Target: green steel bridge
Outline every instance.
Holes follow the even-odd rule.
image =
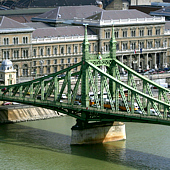
[[[83,44],[83,52],[82,61],[58,72],[30,81],[7,86],[0,86],[0,101],[12,101],[46,108],[60,112],[76,118],[80,125],[85,125],[89,122],[99,121],[97,122],[112,121],[125,121],[144,122],[160,124],[170,125],[170,119],[167,115],[170,110],[170,103],[168,97],[170,90],[159,85],[131,69],[116,59],[116,41],[114,35],[114,28],[112,28],[112,36],[110,42],[110,53],[106,54],[89,54],[89,43],[87,37],[87,26],[85,26],[85,36]],[[123,68],[128,74],[128,79],[127,83],[122,83],[119,70]],[[142,91],[138,90],[135,81],[136,77],[143,82]],[[142,113],[137,115],[134,111],[134,103],[137,103]],[[104,104],[105,104],[104,94],[107,94],[107,103],[109,103],[110,108],[105,108]],[[153,95],[151,86],[157,87],[158,91],[156,96]],[[157,116],[150,116],[150,110],[152,108],[157,112]],[[121,111],[119,107],[121,101],[126,109],[126,111]],[[91,105],[91,99],[89,95],[90,91],[93,95],[93,105]],[[77,96],[79,96],[79,104],[81,101],[81,105],[75,105],[77,100]],[[63,93],[67,93],[67,99],[62,99]],[[102,70],[103,66],[107,67],[107,71]],[[125,94],[125,88],[128,92],[128,95]],[[64,77],[60,77],[61,73],[65,75]],[[75,70],[80,70],[76,72]]]

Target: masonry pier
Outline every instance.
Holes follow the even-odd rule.
[[[72,128],[71,145],[88,144],[102,143],[114,141],[125,140],[126,138],[125,124],[121,122],[99,122],[95,123],[89,123],[84,127],[77,124],[74,126]]]

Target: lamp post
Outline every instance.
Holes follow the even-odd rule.
[[[40,73],[42,77],[43,73],[43,66],[44,60],[40,60],[41,69],[41,73]]]

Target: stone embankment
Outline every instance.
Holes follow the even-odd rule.
[[[60,113],[56,111],[43,108],[39,107],[29,106],[24,106],[20,105],[22,106],[13,107],[9,107],[9,108],[4,106],[0,107],[0,123],[10,123],[26,121],[38,120],[51,118],[63,116],[65,114]]]

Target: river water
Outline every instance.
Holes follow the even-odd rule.
[[[130,122],[126,123],[126,129],[127,139],[123,141],[112,142],[103,144],[76,146],[70,146],[71,136],[71,128],[75,123],[75,119],[66,116],[66,117],[35,121],[25,122],[12,124],[0,125],[0,170],[7,170],[11,169],[20,170],[48,170],[46,169],[55,170],[107,170],[116,169],[120,170],[129,169],[166,169],[170,169],[170,126],[136,123],[132,123]]]

